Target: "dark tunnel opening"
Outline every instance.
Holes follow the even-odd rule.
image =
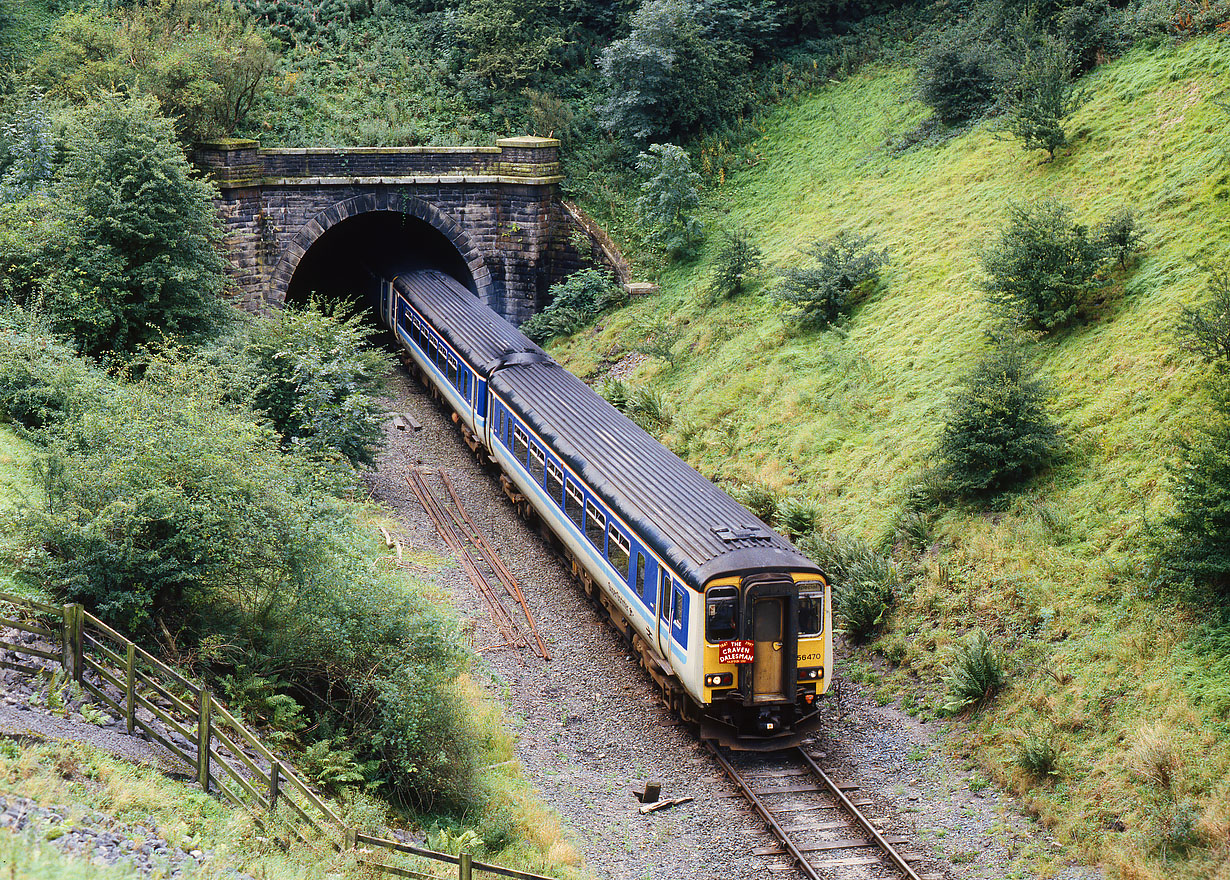
[[[331,300],[343,299],[370,306],[378,295],[378,282],[413,268],[435,268],[447,273],[477,293],[473,277],[464,259],[450,240],[427,222],[405,214],[385,211],[365,213],[346,219],[327,230],[313,243],[296,268],[286,294],[287,305],[303,305],[313,296]]]

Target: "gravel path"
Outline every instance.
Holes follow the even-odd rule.
[[[751,856],[751,850],[774,842],[685,726],[676,725],[657,699],[654,687],[542,538],[518,518],[499,490],[495,471],[481,469],[442,408],[399,368],[394,377],[391,410],[408,413],[424,425],[419,432],[388,429],[389,445],[368,480],[374,498],[393,510],[408,545],[449,556],[405,480],[409,468],[446,469],[471,514],[519,580],[554,658],[546,663],[527,650],[501,648],[489,614],[460,568],[446,567],[432,574],[451,592],[461,613],[474,621],[476,639],[496,693],[503,695],[519,741],[518,756],[545,800],[563,816],[592,873],[603,878],[704,880],[800,876],[778,859]],[[920,724],[902,713],[873,705],[848,681],[825,703],[826,723],[812,745],[844,779],[860,780],[875,805],[870,814],[887,818],[886,831],[915,839],[912,849],[931,856],[919,873],[955,878],[1030,876],[1020,854],[1054,847],[1007,798],[988,788],[970,791],[970,776],[944,754],[941,726]],[[632,794],[649,780],[661,780],[663,797],[691,795],[694,802],[642,817]],[[1062,876],[1073,878],[1097,877],[1097,873],[1073,868]]]

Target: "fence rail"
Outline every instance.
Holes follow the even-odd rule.
[[[244,810],[264,829],[279,825],[309,848],[315,846],[300,825],[314,829],[334,849],[384,850],[456,868],[458,880],[468,880],[480,872],[523,880],[554,880],[545,876],[475,861],[470,854],[450,855],[362,833],[346,825],[343,819],[203,686],[194,683],[86,611],[79,603],[54,606],[0,591],[0,629],[7,628],[43,639],[40,647],[0,640],[0,650],[59,663],[69,681],[123,719],[130,736],[140,731],[190,768],[204,791],[214,790]],[[393,875],[441,880],[445,878],[409,867],[360,859],[363,865]],[[44,672],[43,667],[0,659],[0,667],[34,675]]]

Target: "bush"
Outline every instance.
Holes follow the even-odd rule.
[[[875,238],[843,230],[831,238],[815,240],[806,250],[813,263],[783,270],[774,296],[788,308],[792,320],[806,328],[823,328],[836,323],[847,315],[860,294],[878,283],[880,271],[888,261],[888,251],[874,249]]]
[[[775,522],[778,516],[781,500],[779,494],[769,486],[758,482],[750,482],[734,488],[732,492],[733,497],[765,523],[771,525]]]
[[[797,539],[814,531],[819,513],[818,506],[809,499],[793,497],[788,499],[781,506],[779,512],[780,523],[792,540]]]
[[[723,244],[717,255],[709,286],[709,293],[712,300],[730,298],[742,294],[763,265],[763,254],[747,229],[739,228],[723,232]]]
[[[352,465],[372,465],[384,442],[384,408],[379,400],[389,366],[386,356],[368,344],[375,331],[369,328],[361,311],[346,317],[343,305],[312,301],[304,308],[284,308],[269,318],[252,321],[242,339],[235,342],[240,348],[247,387],[245,391],[253,408],[268,418],[281,437],[283,450],[304,452],[319,458],[341,455]]]
[[[0,311],[0,419],[26,431],[35,431],[57,425],[89,402],[99,380],[93,368],[77,357],[71,347],[50,337],[32,318],[19,311]]]
[[[1010,206],[1008,223],[995,244],[980,255],[987,277],[984,286],[991,304],[1011,319],[1049,330],[1069,324],[1084,312],[1093,293],[1105,286],[1104,267],[1107,260],[1107,243],[1090,234],[1087,227],[1075,222],[1066,206],[1049,201],[1031,205]]]
[[[954,652],[947,680],[949,699],[943,706],[944,710],[954,714],[969,708],[978,708],[990,700],[1005,685],[1006,677],[1001,658],[991,645],[987,634],[981,630],[977,630]]]
[[[1019,742],[1015,764],[1033,777],[1040,779],[1058,775],[1059,749],[1052,736],[1028,735]]]
[[[1071,77],[1074,61],[1070,51],[1049,37],[1035,47],[1026,50],[1026,55],[1004,100],[1004,115],[998,130],[1020,138],[1025,150],[1042,149],[1048,151],[1048,161],[1054,159],[1055,150],[1068,144],[1063,122],[1085,101],[1086,95],[1073,84]]]
[[[1144,234],[1138,222],[1136,212],[1130,209],[1123,209],[1112,216],[1097,228],[1097,239],[1108,257],[1116,260],[1121,269],[1126,269],[1128,259],[1142,248]]]
[[[995,98],[997,82],[997,62],[993,49],[982,42],[959,37],[942,42],[923,55],[916,75],[915,90],[919,100],[932,109],[936,119],[944,124],[956,125],[977,117],[989,109]]]
[[[900,587],[900,575],[890,558],[877,552],[864,542],[833,534],[815,532],[800,541],[800,548],[822,568],[832,585],[834,610],[846,634],[855,641],[867,640],[878,630],[892,608]]]
[[[701,184],[701,176],[692,169],[691,160],[681,148],[672,144],[656,144],[638,157],[637,168],[645,179],[640,186],[642,194],[637,200],[636,207],[639,223],[646,231],[650,242],[665,249],[669,257],[692,258],[704,236],[704,227],[694,216],[700,205],[699,189]]]
[[[577,271],[550,288],[551,303],[540,313],[531,317],[520,328],[532,341],[542,344],[554,337],[575,332],[590,323],[602,313],[627,302],[627,291],[607,273],[598,269],[590,268]]]
[[[659,390],[648,387],[634,384],[618,379],[608,379],[599,384],[597,391],[606,400],[649,433],[657,432],[669,426],[673,420],[673,414],[669,405]]]
[[[1207,289],[1206,301],[1197,307],[1185,306],[1180,317],[1178,333],[1182,346],[1202,358],[1217,374],[1230,377],[1230,268],[1217,268],[1212,270]]]
[[[969,499],[1003,492],[1044,468],[1061,446],[1061,432],[1047,410],[1045,386],[1033,375],[1033,369],[1018,340],[1002,337],[966,378],[950,404],[950,412],[934,456],[948,494]]]
[[[679,328],[660,317],[656,317],[640,323],[633,328],[634,340],[631,347],[636,352],[667,362],[671,367],[675,366],[677,356],[675,350],[681,335]]]

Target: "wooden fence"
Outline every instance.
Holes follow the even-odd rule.
[[[303,829],[312,829],[334,849],[386,850],[430,863],[455,865],[459,880],[468,880],[478,872],[525,880],[549,880],[553,878],[479,862],[469,854],[452,855],[366,834],[347,826],[343,819],[204,687],[195,684],[86,611],[79,603],[55,606],[0,592],[0,626],[37,637],[42,647],[0,640],[0,649],[59,664],[66,678],[124,721],[129,735],[140,731],[190,768],[204,791],[215,790],[240,807],[247,809],[261,828],[276,831],[281,827],[310,848],[316,843]],[[417,864],[399,865],[360,859],[361,864],[396,876],[441,880],[441,876],[415,869]],[[0,659],[0,667],[34,675],[44,674],[46,668],[30,663]]]

